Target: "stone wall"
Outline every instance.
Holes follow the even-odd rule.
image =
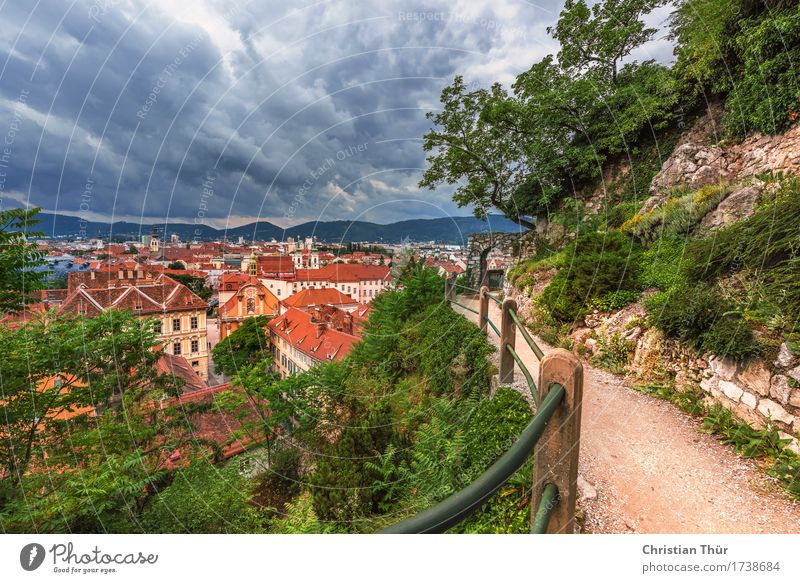
[[[645,325],[646,309],[638,302],[616,312],[608,313],[596,312],[586,317],[585,326],[572,331],[573,349],[590,356],[597,351],[600,339],[609,340],[615,333],[625,339],[631,348],[632,358],[625,375],[634,384],[674,378],[677,390],[702,389],[707,404],[720,403],[754,428],[760,429],[771,423],[780,431],[781,437],[790,441],[788,447],[800,455],[800,444],[797,437],[800,432],[800,354],[792,352],[786,343],[781,345],[777,358],[772,363],[756,357],[744,363],[697,354],[691,349],[665,337],[660,331]]]
[[[650,187],[650,197],[643,206],[642,213],[655,208],[664,202],[671,188],[682,185],[697,188],[722,182],[735,183],[767,173],[800,174],[800,124],[795,125],[783,134],[769,135],[754,133],[739,143],[725,143],[721,124],[722,108],[719,104],[711,104],[708,113],[697,120],[689,131],[682,136],[672,153],[653,180]]]
[[[475,233],[469,236],[467,247],[467,260],[466,277],[468,286],[476,289],[480,288],[486,254],[492,249],[497,249],[518,259],[535,254],[535,233],[531,232],[516,233],[512,232],[486,232],[484,233]]]

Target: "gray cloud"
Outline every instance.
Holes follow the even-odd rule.
[[[260,217],[285,225],[303,221],[357,218],[382,222],[469,212],[455,207],[448,191],[420,191],[416,186],[425,163],[420,139],[430,125],[424,114],[437,106],[440,91],[457,73],[484,86],[496,80],[507,82],[555,47],[544,29],[555,21],[562,2],[502,0],[490,2],[428,0],[415,6],[406,2],[249,2],[245,0],[195,2],[128,0],[79,0],[70,5],[58,0],[44,0],[34,5],[6,2],[0,9],[0,137],[14,124],[16,129],[8,155],[11,160],[0,196],[3,204],[31,203],[56,212],[154,221],[202,219],[218,227]],[[669,46],[661,40],[639,58],[668,59]],[[213,185],[213,197],[202,196],[204,185]],[[86,195],[87,180],[92,183],[91,196]]]

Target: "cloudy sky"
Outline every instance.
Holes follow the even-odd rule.
[[[235,226],[260,217],[285,227],[309,220],[359,219],[379,222],[470,214],[452,204],[449,189],[430,191],[416,188],[425,164],[420,139],[430,125],[424,113],[437,109],[440,90],[458,73],[477,86],[511,82],[516,75],[556,48],[544,29],[556,22],[563,0],[356,1],[270,0],[0,0],[0,203],[3,207],[37,205],[47,210],[87,218],[150,222],[199,221],[218,227]],[[638,51],[636,58],[672,59],[669,43],[660,37]],[[668,13],[665,8],[650,16],[654,24],[662,24]]]

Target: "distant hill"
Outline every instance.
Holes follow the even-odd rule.
[[[496,231],[501,232],[518,232],[520,227],[501,215],[490,215],[485,222],[471,216],[434,219],[415,219],[386,224],[379,224],[361,221],[331,221],[309,222],[284,229],[266,221],[259,221],[227,230],[188,223],[168,223],[165,231],[163,223],[156,225],[162,234],[168,236],[175,233],[183,240],[214,240],[227,236],[230,241],[242,236],[247,240],[268,241],[274,238],[279,241],[291,236],[296,238],[314,235],[318,240],[333,243],[357,241],[382,241],[388,243],[398,243],[405,240],[414,242],[435,241],[439,243],[465,244],[469,235],[476,232]],[[40,223],[33,228],[50,237],[68,237],[72,236],[137,238],[152,231],[153,225],[120,221],[112,223],[100,222],[83,222],[76,217],[46,213],[39,213]]]

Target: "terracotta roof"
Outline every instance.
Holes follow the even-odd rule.
[[[213,409],[191,416],[192,427],[190,439],[195,442],[203,443],[210,441],[217,443],[221,448],[224,459],[243,452],[265,440],[261,431],[243,437],[233,438],[241,428],[243,423],[239,416],[223,410]],[[222,384],[185,393],[178,397],[164,400],[157,403],[153,403],[153,407],[164,408],[173,406],[179,409],[186,405],[204,403],[212,404],[219,393],[226,391],[241,393],[244,389],[228,384]],[[244,423],[250,423],[260,419],[259,409],[248,395],[243,406],[246,407]],[[174,467],[188,463],[190,459],[184,459],[180,449],[169,455],[168,465]],[[270,414],[267,408],[263,413]]]
[[[294,308],[289,308],[286,313],[271,320],[268,324],[270,330],[290,343],[294,348],[319,361],[340,360],[349,354],[353,346],[359,339],[353,335],[329,329],[325,323],[313,322],[311,314]]]
[[[350,296],[334,288],[309,288],[298,292],[287,298],[282,302],[286,307],[303,308],[310,306],[329,305],[348,305],[357,304],[357,301]]]
[[[89,316],[95,316],[108,309],[128,309],[141,314],[152,314],[186,310],[204,310],[208,308],[208,304],[184,285],[163,274],[157,275],[153,278],[105,279],[106,287],[101,287],[103,281],[87,279],[88,283],[75,284],[80,278],[73,279],[73,275],[91,275],[84,273],[71,273],[69,277],[70,293],[63,303],[59,311],[84,313]],[[91,288],[89,284],[98,285]]]
[[[387,266],[379,266],[355,264],[334,263],[315,270],[303,269],[297,271],[297,281],[320,281],[343,282],[353,282],[369,280],[386,280],[390,279],[390,268]]]
[[[205,389],[209,386],[197,373],[191,365],[184,357],[163,353],[155,365],[158,372],[170,375],[174,378],[181,379],[183,383],[180,388],[183,393],[190,393]]]
[[[257,274],[262,277],[288,275],[293,275],[295,271],[294,261],[291,257],[278,255],[271,256],[260,256],[256,258]]]

